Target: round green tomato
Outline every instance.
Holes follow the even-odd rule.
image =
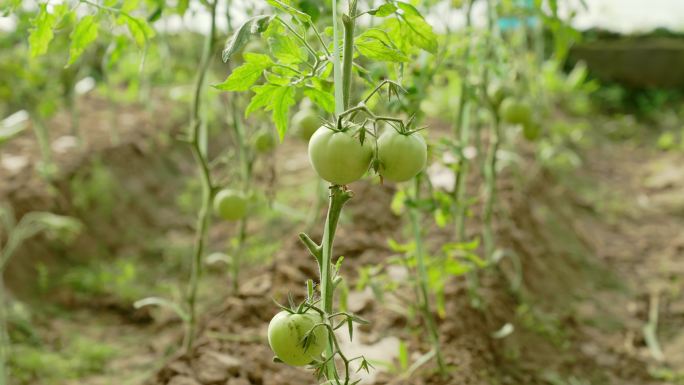
[[[345,185],[360,179],[368,169],[373,156],[373,148],[368,137],[361,145],[359,138],[353,136],[355,130],[350,128],[343,132],[337,131],[325,126],[320,126],[312,136],[309,142],[308,151],[310,161],[317,174],[323,179],[335,185]]]
[[[314,110],[309,108],[306,108],[299,111],[293,116],[291,124],[295,131],[304,141],[308,141],[316,130],[320,127],[321,120]]]
[[[272,151],[275,146],[275,138],[270,132],[266,131],[261,131],[256,134],[254,141],[254,146],[257,152],[262,153],[266,153]]]
[[[541,128],[538,123],[534,122],[529,122],[531,123],[525,124],[523,126],[523,135],[526,139],[530,141],[534,141],[537,140],[540,135],[541,131]]]
[[[531,123],[532,114],[532,110],[530,106],[523,102],[518,102],[511,99],[507,99],[502,102],[501,108],[501,116],[506,123],[513,124],[517,124],[526,125]]]
[[[503,86],[498,83],[493,83],[488,86],[487,91],[488,96],[494,105],[498,107],[505,99],[510,93],[507,87]]]
[[[237,220],[241,219],[246,215],[247,209],[247,200],[241,192],[229,189],[223,189],[216,194],[213,203],[215,214],[220,217],[226,220]]]
[[[326,348],[328,343],[328,332],[327,328],[323,326],[319,326],[314,329],[315,325],[322,323],[322,317],[312,309],[307,312],[302,314],[294,314],[287,311],[282,311],[275,315],[268,325],[268,339],[270,347],[278,358],[285,363],[294,366],[301,366],[306,365],[319,358],[322,353]],[[305,336],[313,329],[313,338],[305,349],[303,341]]]
[[[427,146],[425,140],[420,133],[402,134],[393,129],[387,129],[379,138],[377,143],[378,147],[378,157],[380,164],[379,173],[384,179],[396,182],[401,182],[409,180],[425,168],[427,161]]]

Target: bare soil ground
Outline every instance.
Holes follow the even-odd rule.
[[[512,176],[501,180],[496,235],[506,255],[497,266],[479,273],[475,291],[463,276],[450,281],[446,289],[446,316],[438,320],[446,361],[454,368],[448,378],[437,375],[432,361],[416,368],[409,376],[396,370],[400,340],[407,344],[411,363],[430,350],[421,321],[402,310],[401,292],[391,293],[381,302],[368,290],[350,292],[350,308],[372,323],[359,329],[348,349],[366,352],[376,360],[376,371],[363,382],[379,384],[471,384],[634,385],[682,383],[684,367],[684,189],[684,154],[657,152],[645,144],[602,142],[584,152],[584,166],[569,174],[557,175],[541,170],[527,170],[523,185]],[[44,324],[46,334],[82,332],[120,345],[122,354],[108,364],[104,373],[70,383],[104,384],[145,382],[172,385],[315,384],[311,372],[274,363],[265,338],[266,326],[276,310],[272,298],[283,301],[288,292],[302,296],[305,279],[317,277],[315,264],[295,238],[295,226],[269,264],[247,269],[238,295],[229,295],[228,285],[209,288],[216,294],[205,301],[201,336],[191,354],[165,357],[180,340],[180,323],[171,317],[137,312],[130,306],[105,297],[85,302],[65,291],[45,298],[30,298],[36,260],[58,265],[83,263],[84,257],[104,244],[112,257],[133,250],[147,250],[145,259],[158,257],[145,243],[152,237],[191,241],[192,216],[176,215],[175,192],[183,184],[178,179],[192,176],[192,166],[185,150],[155,133],[175,131],[180,125],[156,120],[139,112],[126,124],[118,145],[111,145],[106,129],[90,134],[86,151],[56,157],[63,172],[52,189],[34,177],[29,167],[13,172],[0,168],[0,199],[14,204],[18,215],[39,209],[77,216],[87,224],[86,232],[71,248],[56,250],[40,239],[27,244],[5,278],[18,297],[33,304],[52,300],[72,309],[73,317]],[[401,220],[388,209],[395,189],[366,181],[350,186],[355,194],[340,225],[335,253],[345,256],[345,274],[353,290],[360,266],[379,263],[394,255],[387,245],[387,238],[405,239]],[[72,208],[70,180],[75,173],[90,166],[95,156],[111,169],[129,198],[115,206],[113,220],[97,224],[101,217]],[[311,177],[300,144],[286,144],[277,150],[279,184],[292,187]],[[37,154],[32,136],[24,135],[2,149],[2,156]],[[433,249],[451,239],[448,230],[435,230],[428,242]],[[83,112],[84,126],[99,127],[97,108]],[[389,270],[390,279],[404,280],[401,269]],[[229,228],[212,233],[212,241],[219,242]],[[468,227],[473,236],[480,230],[476,217]],[[63,119],[57,119],[57,133],[66,132]],[[292,207],[311,206],[304,197]],[[127,228],[146,229],[137,233],[125,232]]]

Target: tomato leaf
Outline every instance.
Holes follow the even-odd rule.
[[[182,14],[183,16],[189,7],[189,0],[178,0],[176,8],[177,13],[182,16]]]
[[[147,44],[148,40],[155,36],[155,32],[154,31],[145,20],[138,18],[132,16],[126,13],[121,13],[117,22],[126,24],[127,27],[138,47],[143,48]]]
[[[76,61],[82,54],[88,45],[95,41],[98,35],[98,29],[99,25],[94,15],[87,15],[80,20],[70,35],[71,41],[69,51],[69,60],[67,65],[70,65]]]
[[[324,110],[330,113],[334,113],[335,103],[334,97],[331,93],[323,91],[317,88],[308,87],[304,90],[304,94],[313,102]]]
[[[268,3],[276,8],[281,10],[291,15],[296,19],[304,23],[311,23],[311,16],[295,8],[289,4],[291,0],[266,0]]]
[[[369,14],[378,17],[385,17],[390,15],[394,13],[397,9],[397,8],[394,4],[390,3],[387,3],[380,6],[379,7],[368,11]]]
[[[307,54],[303,49],[293,38],[288,35],[282,34],[275,34],[270,36],[268,40],[271,52],[278,60],[284,64],[295,64],[304,62],[308,59]]]
[[[397,62],[406,62],[409,60],[407,55],[397,48],[392,42],[389,36],[385,31],[372,27],[356,38],[356,47],[361,54],[371,59],[382,61]]]
[[[273,120],[276,126],[281,142],[283,141],[285,133],[287,132],[289,117],[289,108],[295,104],[295,89],[291,86],[284,86],[278,88],[273,94],[272,103],[273,107]]]
[[[410,29],[411,33],[407,33],[406,36],[410,42],[420,48],[432,53],[436,53],[438,48],[437,37],[432,28],[426,21],[417,9],[410,4],[402,2],[395,2],[403,12],[401,18],[409,29]]]
[[[49,45],[54,36],[53,29],[58,20],[58,15],[47,12],[47,3],[42,3],[36,17],[31,20],[32,27],[29,36],[29,43],[31,56],[34,57],[42,55],[46,53]]]
[[[263,54],[249,53],[245,53],[244,56],[246,62],[242,65],[234,69],[232,72],[223,83],[213,85],[214,88],[224,91],[247,91],[262,75],[264,70],[265,70],[273,65],[273,63],[269,56]]]
[[[252,18],[243,23],[227,41],[222,52],[222,61],[227,62],[233,54],[241,50],[248,42],[253,35],[258,34],[266,30],[273,16],[265,15],[260,15]]]
[[[247,117],[253,112],[257,110],[262,108],[266,109],[270,106],[273,95],[276,90],[281,87],[276,85],[268,84],[263,85],[255,86],[250,89],[255,93],[245,111],[245,117]]]

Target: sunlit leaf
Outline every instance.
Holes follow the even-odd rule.
[[[320,107],[324,110],[330,113],[334,112],[335,105],[334,96],[330,92],[326,92],[321,90],[317,88],[308,87],[304,90],[304,94],[314,103]]]
[[[432,28],[427,22],[417,9],[410,4],[402,2],[395,2],[403,12],[401,16],[406,25],[411,32],[406,34],[406,37],[415,45],[420,48],[432,53],[436,53],[438,46],[437,37]]]
[[[369,14],[378,17],[385,17],[390,15],[394,13],[397,9],[397,8],[394,4],[390,3],[386,3],[376,8],[369,11],[368,12]]]
[[[53,31],[53,27],[56,22],[56,18],[55,15],[51,14],[47,11],[47,4],[43,2],[40,6],[38,14],[31,22],[33,26],[30,31],[29,38],[29,43],[31,56],[35,57],[46,53],[50,42],[53,38],[54,34]]]
[[[82,54],[89,44],[96,40],[98,33],[98,29],[99,25],[94,15],[87,15],[80,20],[70,35],[70,39],[71,41],[69,51],[69,58],[68,65],[74,63]]]
[[[397,62],[406,62],[409,60],[407,56],[393,44],[389,36],[385,31],[375,28],[371,28],[356,38],[355,42],[358,50],[361,54],[371,59],[382,61]]]
[[[273,120],[274,122],[281,141],[283,140],[288,128],[289,112],[290,107],[295,104],[295,88],[291,86],[281,86],[273,94],[272,102],[273,106]]]
[[[222,61],[227,62],[233,54],[240,51],[249,41],[253,34],[254,35],[263,32],[268,26],[273,16],[265,15],[260,15],[252,18],[243,23],[227,41],[222,52]]]
[[[247,91],[262,75],[264,70],[265,70],[273,65],[272,61],[267,55],[252,53],[245,53],[244,57],[246,61],[244,64],[234,69],[224,82],[219,84],[213,85],[213,87],[223,91]]]

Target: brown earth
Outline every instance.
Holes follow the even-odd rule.
[[[364,349],[395,364],[376,363],[377,372],[367,383],[388,384],[627,384],[674,384],[682,382],[684,339],[684,173],[675,166],[683,163],[684,155],[655,152],[648,146],[625,142],[600,144],[583,152],[584,166],[575,172],[561,175],[527,168],[522,182],[514,169],[501,182],[496,235],[504,256],[497,265],[479,272],[476,280],[453,276],[445,289],[446,317],[438,319],[445,361],[453,368],[449,377],[438,376],[433,360],[415,369],[408,378],[397,372],[397,341],[406,341],[411,363],[430,350],[421,320],[405,310],[412,291],[399,288],[378,302],[368,290],[350,292],[350,308],[372,323],[359,328],[353,347]],[[56,157],[63,174],[51,189],[27,168],[13,176],[0,169],[0,196],[21,215],[30,210],[46,210],[77,216],[87,224],[85,233],[72,247],[57,249],[40,238],[25,246],[6,274],[10,287],[22,300],[33,293],[27,288],[35,278],[34,263],[38,260],[56,265],[83,263],[85,256],[103,245],[111,257],[129,250],[149,250],[145,258],[160,257],[144,246],[149,237],[191,239],[192,215],[176,215],[175,192],[182,184],[178,175],[192,176],[192,163],[182,147],[155,133],[173,132],[183,125],[153,119],[160,113],[138,113],[121,127],[131,128],[118,144],[112,145],[106,130],[94,130],[85,151]],[[200,336],[191,354],[171,356],[147,382],[172,385],[315,384],[311,372],[274,363],[265,338],[266,325],[276,310],[271,298],[283,301],[288,292],[302,296],[306,278],[317,278],[315,264],[295,238],[291,222],[273,234],[288,234],[271,263],[246,270],[239,295],[229,295],[227,286],[215,288],[213,301],[209,301]],[[344,273],[353,289],[361,265],[381,264],[394,254],[387,245],[388,237],[407,241],[401,220],[388,209],[395,189],[367,181],[350,186],[356,195],[347,208],[336,241],[336,254],[345,256]],[[141,344],[132,343],[125,357],[112,361],[106,374],[81,383],[107,383],[122,373],[146,373],[180,340],[180,324],[171,317],[142,316],[143,323],[129,322],[141,316],[129,306],[103,298],[93,302],[72,301],[67,292],[56,299],[77,311],[89,311],[87,325],[107,324],[106,340],[116,340],[123,330]],[[122,192],[110,221],[96,224],[103,217],[73,207],[70,181],[78,172],[87,172],[96,159],[113,172]],[[289,188],[311,177],[300,144],[286,144],[274,155],[281,161],[278,183]],[[31,136],[24,135],[2,149],[3,154],[37,153]],[[433,253],[450,238],[449,231],[436,229],[427,218],[423,225],[433,230],[427,241]],[[643,336],[650,316],[661,351]],[[84,126],[99,127],[97,108],[83,114]],[[403,279],[401,269],[384,266],[389,279]],[[217,243],[229,229],[218,226],[211,239]],[[56,133],[66,132],[65,119],[56,118]],[[468,224],[472,236],[480,230],[475,217]],[[311,205],[303,197],[291,205]],[[270,231],[264,224],[254,224],[254,229]],[[221,305],[211,307],[217,296],[224,299]],[[132,235],[125,229],[148,229]]]

